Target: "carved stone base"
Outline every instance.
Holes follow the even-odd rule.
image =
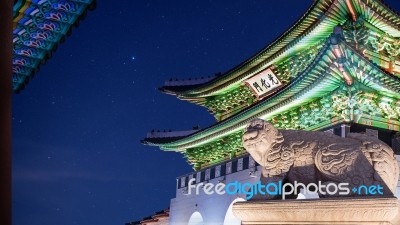
[[[287,224],[320,225],[324,224],[361,225],[398,225],[398,215],[400,207],[400,201],[396,198],[334,198],[330,199],[287,200],[256,201],[242,202],[238,202],[233,205],[233,212],[235,216],[242,220],[242,224],[246,225],[265,224],[282,225]]]

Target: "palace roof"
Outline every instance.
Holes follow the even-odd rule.
[[[165,93],[174,95],[181,99],[189,101],[209,108],[210,112],[215,115],[217,120],[222,120],[239,111],[248,105],[243,101],[235,102],[231,102],[239,107],[221,110],[217,107],[222,104],[217,101],[221,98],[232,101],[228,94],[237,95],[236,89],[242,92],[243,82],[247,79],[262,71],[299,53],[307,51],[313,46],[318,46],[321,40],[325,39],[331,34],[334,27],[338,25],[342,25],[352,18],[358,19],[361,17],[368,23],[380,31],[388,34],[396,38],[400,37],[400,18],[397,13],[380,0],[316,0],[302,17],[290,28],[274,41],[261,50],[253,56],[226,72],[209,80],[205,80],[194,85],[174,84],[170,84],[166,83],[160,90]],[[246,93],[239,97],[245,99],[249,98],[252,94]]]
[[[184,149],[194,147],[202,144],[202,140],[209,140],[209,134],[215,138],[243,128],[252,118],[266,118],[270,115],[275,114],[288,108],[292,108],[316,98],[324,96],[336,89],[344,82],[341,73],[338,68],[331,67],[336,60],[329,40],[324,46],[313,63],[288,85],[283,87],[272,95],[253,105],[233,116],[225,120],[215,124],[207,128],[196,132],[162,146],[163,149]],[[354,70],[354,78],[359,82],[370,88],[375,90],[385,96],[395,97],[400,99],[400,78],[382,70],[377,66],[373,64],[354,49],[344,42],[339,44],[347,55],[351,56],[354,61],[358,62],[354,64],[349,62],[348,67]],[[154,139],[148,138],[147,144],[159,145]],[[223,128],[228,128],[228,130],[220,130]]]
[[[156,212],[154,215],[147,217],[143,218],[142,220],[130,222],[131,223],[127,223],[124,225],[159,225],[166,224],[169,218],[169,208],[167,209]]]
[[[216,118],[219,122],[209,127],[175,139],[153,138],[145,138],[144,144],[158,146],[162,149],[182,152],[190,163],[195,165],[197,169],[245,152],[241,143],[241,134],[245,126],[254,118],[261,118],[272,122],[280,129],[320,130],[341,123],[357,123],[394,130],[400,130],[400,16],[381,1],[345,0],[321,0],[315,2],[301,19],[278,39],[251,58],[224,74],[202,84],[192,85],[187,89],[181,88],[180,92],[167,91],[183,99],[189,100],[206,106],[221,107],[217,104],[222,103],[228,113],[223,117]],[[243,83],[249,78],[257,76],[268,69],[273,72],[282,84],[264,97],[255,98],[249,102],[243,102],[241,98],[251,99],[245,93],[253,93]],[[219,98],[215,96],[229,89],[234,89],[224,94],[231,96],[214,105],[206,103]]]
[[[22,90],[29,81],[40,68],[40,65],[45,63],[47,59],[51,58],[52,54],[57,48],[58,44],[64,42],[66,36],[70,35],[73,26],[78,26],[80,21],[85,17],[88,9],[94,9],[95,5],[95,0],[16,0],[13,7],[14,15],[13,22],[13,89],[16,93]]]

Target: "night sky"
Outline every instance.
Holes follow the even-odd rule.
[[[161,93],[157,89],[167,79],[209,76],[219,72],[224,72],[240,63],[268,44],[292,25],[307,10],[312,0],[272,1],[228,1],[166,1],[98,0],[96,10],[89,12],[87,17],[65,42],[59,46],[52,58],[46,63],[21,93],[13,96],[13,225],[119,225],[148,216],[169,206],[170,199],[175,196],[176,177],[191,172],[191,168],[179,153],[164,152],[154,147],[144,146],[139,143],[151,129],[187,130],[198,124],[202,129],[216,122],[204,108]],[[388,4],[400,13],[400,2],[396,0],[386,0]]]

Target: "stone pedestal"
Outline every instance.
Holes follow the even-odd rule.
[[[238,202],[233,205],[233,212],[235,216],[242,220],[242,224],[247,225],[258,225],[265,224],[282,225],[287,224],[320,225],[324,224],[329,225],[335,224],[348,225],[399,225],[398,220],[398,215],[400,207],[400,201],[396,198],[333,198],[331,199],[286,200],[256,201]]]

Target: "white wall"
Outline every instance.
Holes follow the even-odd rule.
[[[204,225],[223,225],[228,209],[232,202],[239,198],[245,199],[245,194],[237,195],[231,195],[227,194],[221,195],[215,194],[207,195],[201,190],[198,196],[193,193],[190,195],[186,195],[182,193],[182,189],[178,189],[177,192],[176,198],[171,200],[170,209],[170,225],[187,225],[192,214],[197,211],[201,214],[204,220]],[[243,183],[247,182],[254,184],[260,179],[260,169],[259,167],[256,177],[250,177],[249,174],[250,170],[248,169],[225,176],[225,184],[236,181]],[[217,184],[221,177],[210,180],[210,183]]]

